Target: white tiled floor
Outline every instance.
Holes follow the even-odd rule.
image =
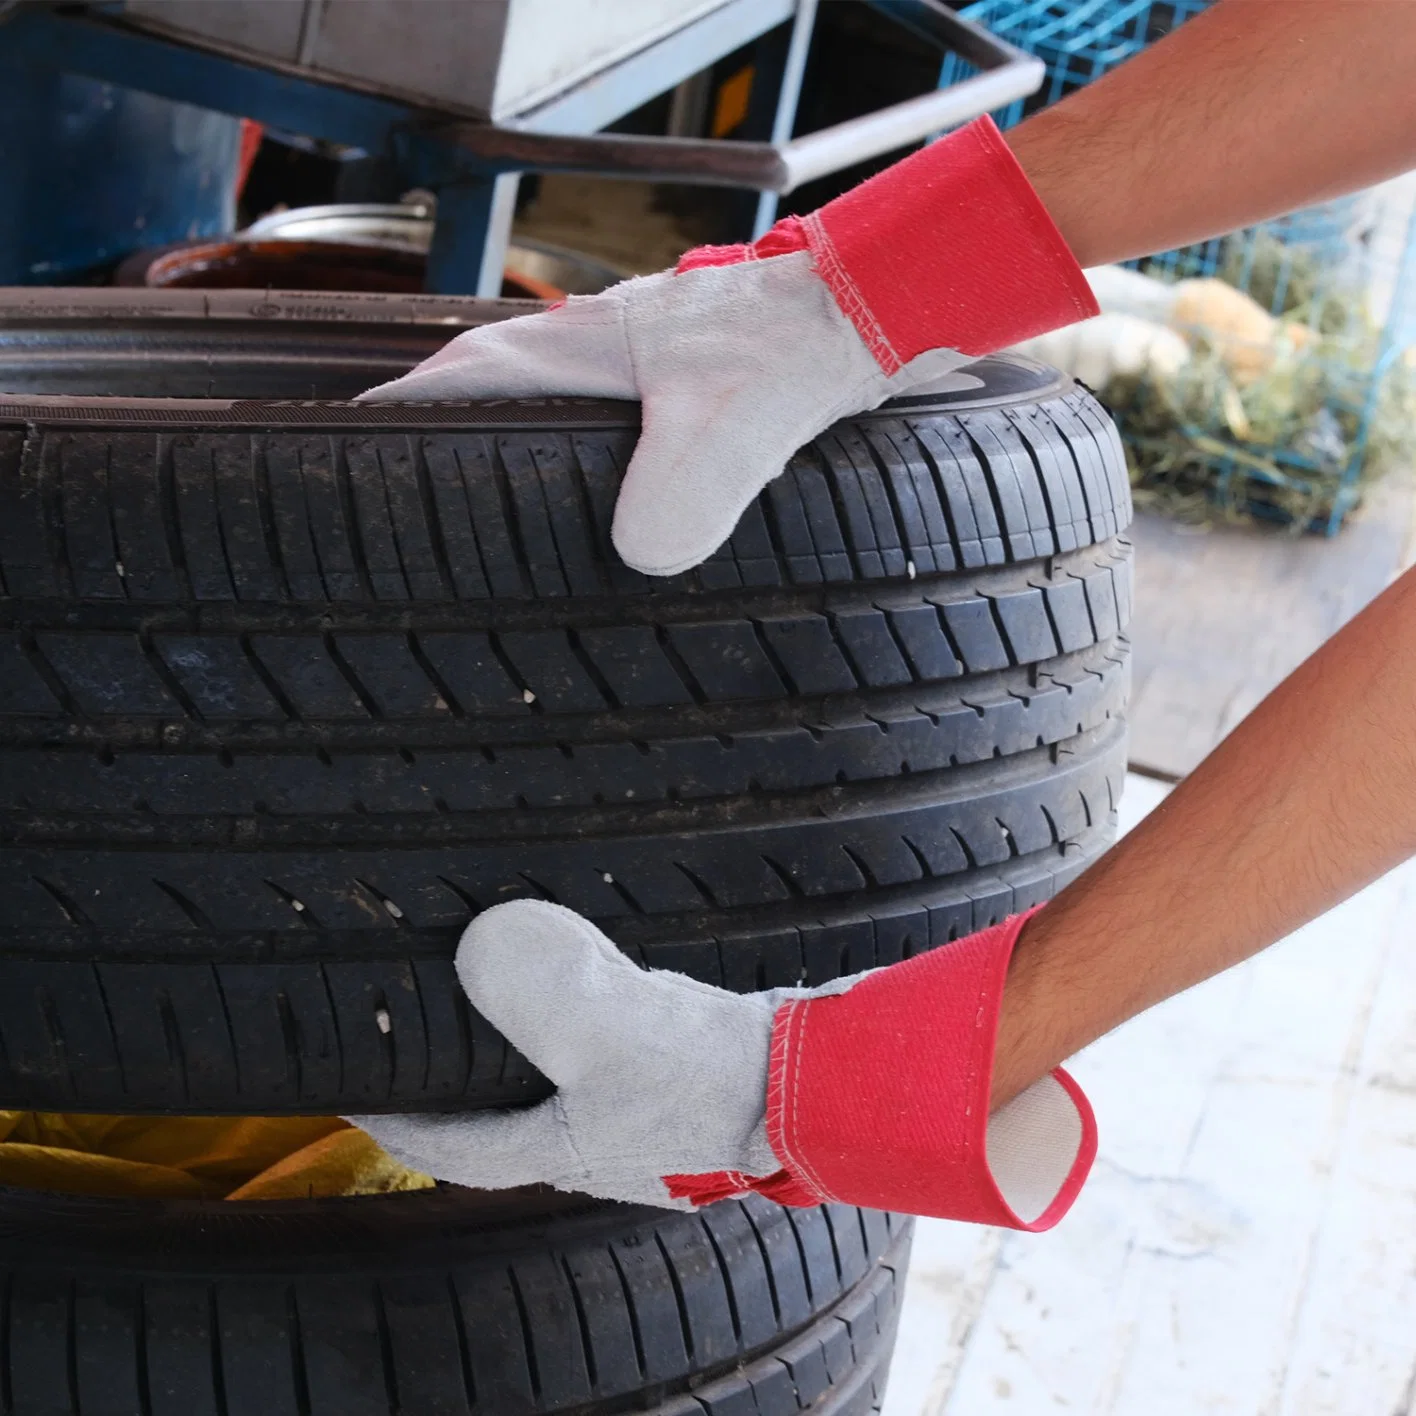
[[[1409,863],[1260,957],[1130,1023],[1077,1058],[1075,1069],[1099,1112],[1101,1151],[1093,1177],[1071,1215],[1053,1233],[1034,1237],[921,1221],[884,1416],[1025,1416],[1062,1411],[1088,1416],[1414,1416],[1416,1384],[1416,863]],[[1132,823],[1159,800],[1166,788],[1132,776],[1121,812]]]

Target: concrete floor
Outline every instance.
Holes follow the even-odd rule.
[[[928,1221],[920,1223],[884,1416],[1033,1416],[1056,1411],[1085,1416],[1412,1416],[1416,1409],[1416,864],[1412,861],[1258,958],[1129,1023],[1079,1056],[1074,1067],[1099,1113],[1101,1149],[1095,1172],[1072,1214],[1047,1236],[1023,1236]],[[1169,789],[1132,775],[1122,804],[1123,826],[1135,823]]]
[[[1135,611],[1131,629],[1135,678],[1130,711],[1132,764],[1174,777],[1186,774],[1282,679],[1412,562],[1416,518],[1416,475],[1398,472],[1374,487],[1337,537],[1294,536],[1273,529],[1218,526],[1206,532],[1153,513],[1139,513],[1130,532],[1136,551]]]

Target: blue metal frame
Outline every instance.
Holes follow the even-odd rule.
[[[6,60],[82,75],[349,146],[392,160],[410,186],[424,186],[440,193],[439,218],[429,265],[428,289],[440,293],[499,294],[501,249],[505,242],[520,164],[476,157],[435,131],[450,117],[384,96],[319,81],[299,73],[192,46],[94,16],[27,8],[10,14],[0,27]],[[790,133],[815,0],[737,0],[515,120],[518,127],[541,132],[592,132],[795,14],[799,16],[774,128]]]

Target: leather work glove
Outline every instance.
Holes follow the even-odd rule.
[[[994,124],[985,117],[917,152],[804,218],[787,217],[754,244],[690,250],[673,271],[629,280],[597,296],[573,297],[549,311],[464,332],[408,374],[360,395],[365,400],[422,402],[570,395],[643,400],[643,428],[617,503],[611,535],[623,561],[646,574],[673,575],[702,562],[728,538],[743,511],[803,443],[839,418],[868,409],[1001,347],[1098,313],[1089,284]]]
[[[605,1198],[687,1209],[752,1190],[792,1206],[832,1201],[1030,1230],[1048,1229],[1071,1207],[1095,1156],[1096,1131],[1089,1103],[1060,1068],[990,1116],[988,1103],[999,1006],[1010,955],[1026,915],[897,964],[819,987],[737,995],[669,971],[638,968],[587,920],[556,904],[519,900],[484,911],[467,927],[457,953],[457,971],[473,1005],[557,1086],[554,1096],[527,1109],[454,1115],[350,1117],[400,1162],[446,1181],[489,1190],[538,1182]]]

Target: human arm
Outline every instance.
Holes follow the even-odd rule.
[[[1278,686],[1160,806],[1025,927],[1013,955],[1003,1000],[994,1078],[993,1103],[1004,1102],[1053,1066],[1132,1016],[1261,950],[1416,853],[1416,572],[1409,571]]]
[[[1370,185],[1416,166],[1416,6],[1385,0],[1222,0],[1097,81],[1026,121],[1009,134],[1008,142],[1081,265],[1091,266],[1181,246]]]

